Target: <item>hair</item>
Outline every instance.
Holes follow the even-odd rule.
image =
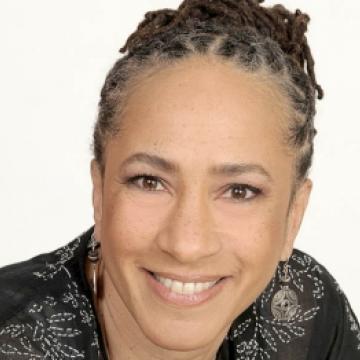
[[[117,61],[108,73],[101,92],[98,116],[95,126],[92,149],[103,174],[104,170],[104,150],[109,138],[121,131],[121,116],[126,104],[126,99],[133,85],[140,80],[140,76],[194,55],[214,55],[220,59],[230,61],[248,72],[257,73],[263,70],[278,84],[290,102],[292,111],[288,122],[286,143],[296,151],[296,182],[305,179],[312,162],[313,150],[313,139],[316,134],[313,121],[315,113],[315,98],[322,99],[323,90],[316,80],[314,69],[314,61],[305,35],[310,17],[298,9],[293,13],[280,4],[269,7],[261,6],[262,0],[184,0],[176,10],[168,9],[147,12],[134,33],[130,35],[120,52],[126,54]]]

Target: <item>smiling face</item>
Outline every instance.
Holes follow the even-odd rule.
[[[95,162],[91,163],[94,188],[95,234],[101,245],[105,269],[103,276],[105,301],[119,320],[120,327],[158,348],[177,350],[216,349],[220,344],[233,320],[249,306],[264,289],[273,275],[279,261],[289,258],[310,190],[310,181],[305,181],[297,190],[291,203],[294,178],[294,156],[283,144],[283,126],[288,116],[286,99],[279,93],[275,85],[264,77],[246,73],[232,65],[206,58],[193,57],[144,78],[131,93],[126,111],[121,119],[123,130],[107,144],[105,151],[105,170],[103,179]],[[140,174],[153,177],[135,177]]]

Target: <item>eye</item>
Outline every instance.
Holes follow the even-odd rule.
[[[135,186],[145,191],[162,191],[157,189],[157,185],[162,183],[159,177],[150,174],[142,173],[137,175],[130,177],[125,180],[125,183],[132,186]],[[228,189],[231,194],[230,198],[238,202],[242,201],[246,201],[251,199],[255,197],[261,193],[261,190],[255,187],[245,184],[236,183],[231,185]]]
[[[228,190],[232,196],[229,196],[236,201],[249,200],[255,197],[261,193],[261,190],[252,186],[245,184],[232,184],[228,189]]]
[[[160,183],[160,181],[158,177],[148,174],[138,174],[138,175],[127,178],[125,182],[126,184],[133,185],[142,189],[146,191],[159,191],[156,189],[156,185]],[[141,184],[143,185],[139,185],[139,183]]]

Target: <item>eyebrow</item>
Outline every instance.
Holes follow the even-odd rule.
[[[258,164],[250,163],[225,163],[221,164],[212,166],[209,170],[209,174],[216,176],[230,176],[241,175],[247,173],[256,173],[264,176],[270,180],[273,180],[269,172],[262,166]],[[132,155],[122,162],[121,167],[124,167],[136,162],[140,162],[145,163],[160,170],[167,172],[171,174],[180,173],[180,166],[176,163],[156,155],[143,152],[139,152]]]

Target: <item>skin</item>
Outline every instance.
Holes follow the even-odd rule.
[[[289,116],[287,99],[280,93],[276,85],[261,75],[248,74],[231,64],[209,57],[192,57],[140,79],[129,97],[126,110],[121,119],[123,130],[107,143],[105,151],[105,169],[103,177],[95,160],[91,164],[95,229],[95,236],[101,243],[102,263],[99,276],[102,288],[98,311],[102,313],[111,359],[215,359],[215,355],[234,319],[249,307],[270,281],[280,260],[288,260],[306,207],[311,188],[311,181],[307,179],[294,189],[294,153],[285,147],[283,140],[283,127]],[[226,283],[217,295],[205,303],[195,306],[183,306],[166,303],[157,297],[149,287],[143,269],[186,276],[190,274],[228,276]],[[171,173],[142,162],[133,163],[125,167],[121,166],[125,159],[138,151],[160,156],[178,164],[178,172]],[[208,174],[208,168],[223,163],[253,164],[240,174],[229,176]],[[245,190],[246,199],[237,197],[229,187],[233,183],[248,184],[261,190],[258,194]],[[143,172],[158,177],[158,181],[149,184],[143,179],[137,180],[137,185],[127,185],[125,179]],[[259,172],[258,167],[262,168],[268,175]]]

